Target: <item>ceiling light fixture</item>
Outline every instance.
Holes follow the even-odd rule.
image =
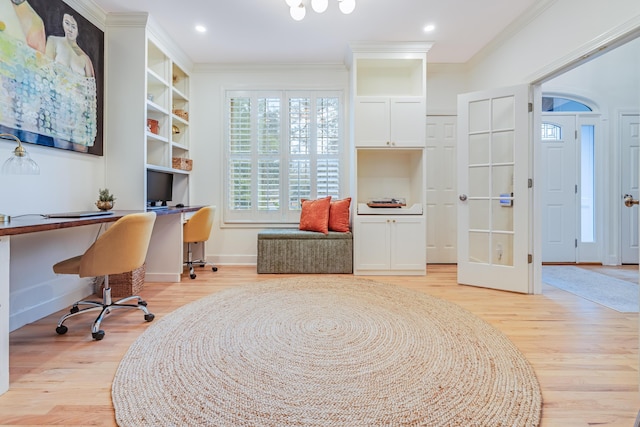
[[[285,0],[286,4],[290,7],[290,14],[293,19],[300,22],[306,16],[306,10],[305,1],[310,3],[314,12],[319,13],[325,12],[328,8],[329,0]],[[349,14],[354,11],[356,4],[356,0],[337,0],[340,11],[344,14]]]
[[[195,28],[196,31],[201,33],[205,33],[207,30],[205,26],[201,25],[196,25]]]

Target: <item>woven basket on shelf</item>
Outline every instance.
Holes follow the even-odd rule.
[[[114,299],[137,295],[142,289],[144,284],[146,268],[145,263],[140,267],[132,271],[118,274],[109,275],[109,283],[111,290],[111,294]],[[96,287],[96,294],[101,295],[104,283],[103,283],[102,279]]]
[[[187,171],[191,171],[193,163],[192,159],[183,158],[177,157],[173,157],[172,160],[172,166],[174,169],[178,169]]]

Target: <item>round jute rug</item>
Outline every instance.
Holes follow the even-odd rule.
[[[286,278],[231,288],[186,305],[154,323],[133,343],[119,366],[112,386],[112,396],[118,424],[122,426],[489,426],[538,426],[541,409],[541,393],[534,372],[526,359],[502,333],[474,315],[452,303],[399,287],[364,279],[326,275]]]

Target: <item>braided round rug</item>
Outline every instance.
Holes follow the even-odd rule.
[[[112,395],[117,421],[120,426],[420,426],[538,426],[541,409],[541,393],[533,370],[519,350],[497,329],[455,304],[396,286],[363,279],[327,275],[286,278],[230,288],[184,306],[154,323],[134,342],[119,365],[112,387]]]

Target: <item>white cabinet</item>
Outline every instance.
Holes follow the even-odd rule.
[[[355,238],[354,257],[354,274],[424,275],[426,271],[426,247],[421,236],[426,235],[424,215],[407,216],[357,215],[354,221]]]
[[[354,111],[355,147],[423,147],[425,143],[425,125],[426,113],[425,100],[419,97],[393,98],[381,97],[359,97],[355,102]]]
[[[426,55],[431,43],[352,43],[349,61],[351,76],[351,98],[352,114],[351,135],[353,167],[355,179],[354,195],[356,210],[353,221],[354,247],[354,274],[385,275],[426,275],[426,220],[425,216],[426,174]],[[397,208],[375,208],[367,205],[371,200],[394,199],[405,201],[406,206]]]

